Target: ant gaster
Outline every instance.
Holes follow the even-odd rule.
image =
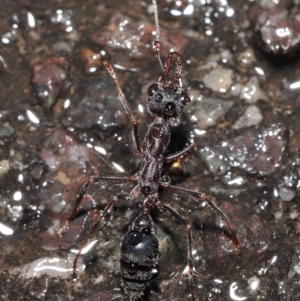
[[[196,301],[193,276],[200,276],[193,266],[193,250],[192,229],[191,224],[169,205],[163,203],[159,197],[159,188],[164,189],[174,194],[189,196],[197,200],[207,202],[227,225],[230,231],[232,239],[240,256],[240,244],[233,230],[231,221],[204,193],[171,185],[170,177],[162,176],[162,164],[183,159],[196,147],[194,143],[180,151],[168,156],[163,155],[170,141],[170,126],[179,126],[184,107],[191,101],[182,84],[182,56],[174,51],[169,53],[164,66],[160,57],[159,26],[156,0],[153,0],[155,17],[156,33],[156,40],[154,44],[154,49],[157,60],[163,72],[157,82],[152,84],[148,89],[148,100],[147,104],[148,110],[154,117],[154,122],[150,125],[141,149],[138,136],[138,124],[124,95],[112,66],[105,60],[104,65],[115,82],[119,98],[133,126],[133,139],[139,154],[143,156],[140,169],[134,176],[120,177],[112,177],[108,176],[92,177],[84,185],[77,197],[75,206],[72,213],[58,233],[60,236],[76,216],[78,207],[91,183],[98,183],[105,182],[111,184],[121,184],[134,181],[138,183],[129,194],[130,200],[140,198],[140,214],[133,222],[129,230],[122,239],[120,248],[121,284],[127,300],[132,301],[138,300],[157,272],[159,253],[159,244],[155,234],[150,211],[155,207],[168,216],[174,217],[183,224],[187,232],[187,252],[188,264],[184,273],[188,274],[190,291],[192,301]],[[118,199],[116,195],[99,215],[75,258],[73,265],[73,276],[76,277],[76,267],[78,258],[86,244],[95,233],[99,224]],[[177,57],[174,82],[168,81],[168,77],[173,57]]]

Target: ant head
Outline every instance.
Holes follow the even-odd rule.
[[[179,125],[182,113],[185,105],[191,101],[186,91],[176,84],[175,86],[172,82],[166,83],[159,83],[152,84],[148,89],[148,100],[147,105],[149,112],[156,116],[164,118],[168,120],[171,125],[175,126]]]

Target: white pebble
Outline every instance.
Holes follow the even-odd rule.
[[[244,86],[241,92],[241,98],[245,100],[248,103],[252,104],[256,103],[259,99],[263,99],[266,100],[267,98],[266,96],[262,91],[259,86],[259,83],[256,77],[254,76],[250,78],[250,79]]]
[[[252,106],[249,106],[241,117],[237,120],[233,126],[233,129],[238,129],[257,125],[262,121],[263,117],[258,107],[254,105],[250,105]]]
[[[248,283],[249,287],[248,285],[249,290],[251,293],[255,292],[259,289],[260,285],[260,279],[256,276],[252,276],[254,277],[249,278]]]
[[[279,212],[275,212],[274,214],[275,220],[280,220],[282,217],[282,213],[278,211]]]
[[[279,190],[279,195],[282,200],[287,202],[293,200],[293,199],[295,196],[295,192],[290,189],[286,187],[281,187]]]
[[[231,86],[232,85],[232,81],[233,71],[231,70],[220,67],[214,69],[204,76],[203,81],[206,87],[216,92],[225,93],[226,93]]]
[[[0,162],[0,178],[1,178],[8,173],[8,172],[10,168],[9,161],[7,160],[3,160],[1,161]]]

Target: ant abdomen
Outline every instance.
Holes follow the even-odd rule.
[[[155,277],[157,273],[159,254],[159,244],[154,232],[150,216],[142,214],[133,222],[133,224],[131,228],[124,236],[121,243],[120,258],[120,263],[122,280],[122,284],[127,300],[132,301],[138,300],[143,294],[150,281]],[[146,227],[140,227],[141,223],[140,220],[146,218],[148,218]]]

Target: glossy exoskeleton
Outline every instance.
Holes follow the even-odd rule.
[[[123,237],[120,248],[120,261],[122,280],[121,284],[125,293],[129,300],[137,300],[142,294],[145,288],[149,285],[149,281],[158,273],[159,244],[154,232],[153,223],[150,214],[143,212],[135,219],[129,231]]]
[[[178,126],[181,121],[181,117],[184,108],[190,101],[188,94],[182,86],[182,56],[176,52],[170,52],[163,66],[160,55],[159,30],[156,1],[154,0],[156,31],[157,36],[154,46],[155,54],[162,71],[162,73],[157,82],[153,83],[148,90],[148,100],[147,104],[148,110],[155,118],[149,127],[141,149],[138,136],[138,124],[120,86],[113,68],[107,61],[103,62],[116,85],[120,100],[133,126],[133,136],[137,151],[142,157],[140,170],[132,176],[120,177],[103,176],[99,177],[91,177],[78,194],[75,206],[72,213],[58,233],[60,235],[76,216],[78,207],[91,183],[99,184],[104,181],[109,184],[121,184],[129,182],[138,182],[129,194],[131,200],[139,199],[140,214],[134,221],[129,231],[123,238],[121,244],[121,265],[122,285],[127,301],[135,301],[141,298],[151,279],[156,275],[159,255],[158,241],[155,236],[151,216],[151,210],[155,207],[163,213],[180,221],[187,230],[187,252],[188,262],[184,272],[189,276],[189,281],[191,300],[196,301],[194,286],[194,276],[199,276],[193,265],[192,227],[190,222],[185,219],[169,205],[165,204],[160,200],[159,189],[164,189],[174,194],[188,196],[200,201],[206,201],[227,225],[231,233],[232,239],[240,255],[240,244],[232,228],[232,224],[228,217],[212,202],[208,196],[201,192],[173,186],[169,177],[161,175],[163,164],[185,158],[195,147],[194,143],[188,146],[182,150],[166,157],[164,153],[170,141],[170,126]],[[99,215],[97,220],[92,227],[82,246],[76,255],[73,265],[73,273],[75,277],[78,257],[86,244],[96,232],[98,226],[105,216],[111,209],[114,203],[119,199],[116,195]],[[175,80],[169,82],[168,78],[174,55],[176,59]]]

